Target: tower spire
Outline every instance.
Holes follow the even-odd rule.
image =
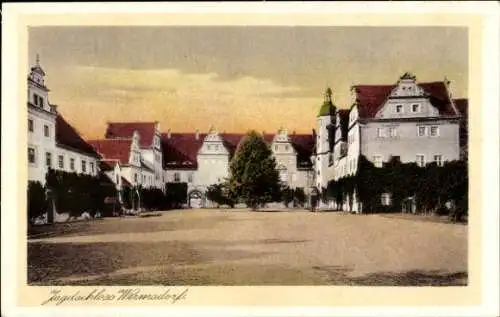
[[[324,95],[324,99],[325,103],[331,103],[332,101],[332,91],[330,87],[328,87],[325,92]]]

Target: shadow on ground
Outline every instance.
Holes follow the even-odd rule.
[[[220,261],[231,261],[258,257],[267,254],[263,252],[255,252],[236,250],[213,250],[206,252],[195,250],[191,244],[176,241],[142,242],[127,242],[68,243],[28,243],[28,284],[51,285],[60,284],[59,280],[70,278],[77,280],[112,274],[119,270],[128,269],[143,271],[146,275],[149,270],[169,270],[177,266],[216,263]],[[103,285],[99,282],[94,285]]]
[[[154,221],[155,217],[141,218],[104,219],[86,222],[62,223],[50,225],[36,226],[29,228],[28,235],[28,239],[31,239],[40,237],[45,238],[65,236],[69,237],[76,236],[87,236],[101,234],[109,234],[118,233],[122,234],[135,233],[145,233],[167,231],[197,229],[207,229],[212,228],[224,221],[227,221],[227,216],[217,216],[208,218],[200,218],[195,221],[191,219],[183,219]]]
[[[421,270],[413,270],[402,272],[377,272],[359,276],[351,276],[348,274],[352,271],[352,267],[342,266],[329,266],[325,267],[314,267],[312,268],[322,274],[329,285],[373,286],[467,286],[468,282],[468,276],[467,272],[447,272],[436,270],[431,270],[427,271]]]

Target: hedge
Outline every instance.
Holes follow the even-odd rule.
[[[358,201],[362,203],[363,211],[376,212],[383,212],[400,211],[403,200],[409,197],[415,197],[417,208],[420,212],[439,211],[446,202],[451,200],[455,202],[457,214],[465,215],[468,211],[468,172],[467,161],[457,161],[445,162],[443,166],[438,166],[435,162],[419,168],[415,163],[408,163],[404,164],[397,160],[392,160],[380,168],[375,167],[366,157],[360,156],[356,174],[330,182],[324,191],[327,198],[341,204],[347,196],[349,208],[352,211],[352,198],[355,191]],[[391,193],[391,206],[382,206],[381,200],[382,193]]]

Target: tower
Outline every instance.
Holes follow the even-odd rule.
[[[331,152],[330,139],[331,138],[330,131],[333,123],[334,125],[333,116],[335,115],[336,109],[332,102],[332,90],[328,87],[324,94],[324,100],[317,117],[317,123],[316,150],[315,175],[315,186],[320,190],[326,188],[328,181],[326,172],[329,165]]]
[[[49,89],[45,85],[45,73],[40,64],[40,59],[37,53],[36,60],[36,64],[31,69],[28,79],[28,102],[45,110],[52,112],[52,108],[48,100],[48,95]]]

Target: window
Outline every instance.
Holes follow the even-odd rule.
[[[46,166],[50,168],[52,165],[52,157],[50,152],[46,152]]]
[[[220,150],[219,149],[219,145],[215,144],[217,145],[214,146],[216,151]]]
[[[209,150],[209,152],[212,148],[212,145],[208,144],[210,145],[207,145],[207,150]]]
[[[395,109],[396,113],[402,113],[403,111],[403,106],[401,105],[396,105]]]
[[[442,166],[443,164],[442,159],[442,155],[434,155],[434,163],[435,161],[438,166]]]
[[[381,138],[385,137],[385,129],[383,128],[378,128],[377,131],[377,135],[380,139]]]
[[[393,138],[397,136],[397,129],[395,127],[391,127],[390,129],[389,127],[389,131],[390,137],[392,137]]]
[[[418,136],[425,136],[426,134],[426,127],[424,126],[419,126],[418,129]]]
[[[89,163],[90,167],[90,170],[91,174],[94,174],[94,163],[92,162]]]
[[[35,149],[31,147],[28,147],[28,162],[32,164],[36,163],[36,160]]]
[[[418,104],[413,104],[412,107],[412,112],[420,112],[420,105]]]
[[[382,156],[380,155],[374,155],[373,158],[373,162],[375,167],[382,167]]]
[[[278,145],[275,145],[274,147],[275,151],[278,151]]]
[[[86,173],[86,162],[87,161],[83,160],[81,162],[81,167],[82,173]]]
[[[193,182],[193,173],[189,173],[188,176],[188,181],[189,183]]]
[[[34,130],[34,124],[33,119],[28,119],[28,130],[29,132],[33,132]]]
[[[391,205],[391,195],[388,193],[382,193],[381,198],[381,203],[383,206],[387,206]]]
[[[174,181],[176,182],[180,182],[180,175],[177,171],[175,174],[174,172]]]
[[[60,169],[64,169],[64,159],[63,155],[59,155],[58,158],[58,165]]]
[[[437,126],[431,126],[430,129],[430,135],[431,137],[435,137],[438,136],[439,132],[439,130]]]
[[[49,127],[48,125],[44,125],[44,136],[46,137],[50,137],[50,132]]]
[[[138,177],[136,173],[134,173],[134,183],[137,183],[138,181]]]
[[[425,159],[424,155],[417,155],[416,158],[416,162],[418,166],[423,167],[425,164]]]
[[[289,146],[287,145],[285,145],[285,151],[288,151],[289,150]]]
[[[75,160],[74,158],[70,158],[70,170],[73,171],[75,170]]]
[[[43,98],[36,94],[33,94],[34,103],[35,105],[43,107],[43,105],[44,101]]]

